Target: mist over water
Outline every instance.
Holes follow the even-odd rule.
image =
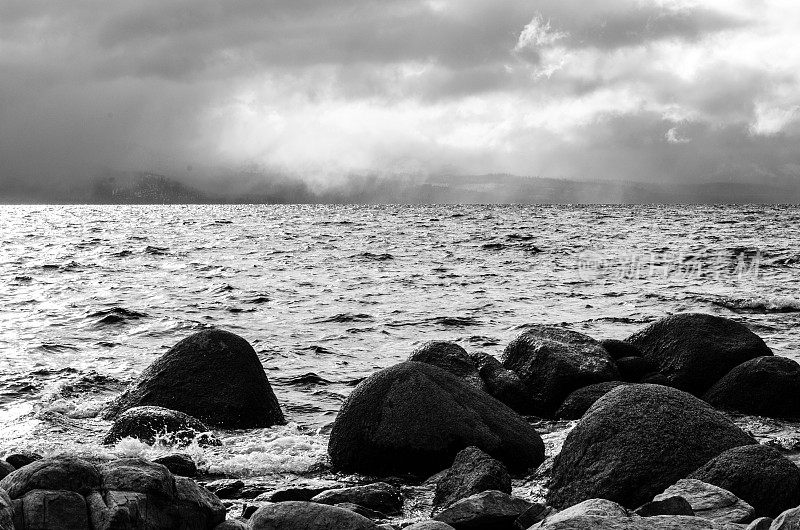
[[[67,450],[101,455],[154,454],[170,450],[127,441],[107,449],[99,444],[109,424],[95,417],[106,400],[116,395],[159,355],[187,335],[211,325],[245,336],[257,351],[290,425],[274,429],[222,432],[223,448],[189,448],[207,472],[246,476],[305,474],[324,468],[328,429],[344,399],[362,378],[404,359],[422,342],[435,339],[454,340],[468,350],[498,355],[526,323],[562,324],[597,338],[623,338],[657,318],[684,310],[714,313],[746,323],[778,354],[800,360],[800,341],[794,331],[800,321],[800,208],[775,206],[271,206],[265,205],[177,206],[8,206],[0,208],[0,282],[6,287],[0,291],[0,347],[6,363],[0,379],[0,446],[32,448],[46,453]],[[748,427],[766,437],[787,435],[785,423],[747,421]],[[538,428],[554,432],[551,449],[559,443],[564,424]]]

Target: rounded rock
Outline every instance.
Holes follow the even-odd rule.
[[[629,384],[621,381],[610,381],[608,382],[598,383],[584,387],[573,392],[567,397],[555,414],[555,418],[561,420],[573,420],[580,419],[583,415],[596,401],[615,388]]]
[[[7,492],[12,499],[19,499],[29,491],[36,490],[63,490],[83,494],[101,486],[101,476],[98,468],[93,464],[82,459],[71,457],[52,457],[38,460],[15,471],[0,480],[0,487]]]
[[[251,517],[249,521],[249,529],[254,530],[329,530],[335,528],[354,530],[374,530],[378,527],[373,521],[352,511],[330,505],[301,501],[288,501],[279,503],[268,504],[258,509]]]
[[[114,444],[127,437],[135,438],[151,445],[158,440],[162,440],[167,443],[174,443],[185,445],[197,437],[200,445],[219,445],[219,441],[210,434],[210,428],[197,419],[184,413],[177,411],[155,406],[141,406],[128,409],[122,413],[115,419],[111,428],[102,442],[107,445]]]
[[[469,354],[459,345],[453,342],[445,341],[429,341],[414,350],[409,357],[408,361],[422,362],[436,366],[452,374],[478,389],[485,390],[484,384],[479,373],[478,368]]]
[[[544,461],[544,445],[540,436],[530,424],[503,403],[465,383],[446,371],[428,364],[408,361],[380,371],[360,383],[345,402],[332,427],[328,449],[332,464],[336,469],[374,474],[401,472],[431,474],[448,467],[461,449],[474,446],[501,461],[512,471],[524,471],[537,466]]]

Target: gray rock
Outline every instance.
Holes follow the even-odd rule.
[[[737,365],[756,357],[773,355],[771,351],[760,338],[743,325],[729,319],[701,313],[687,313],[672,316],[658,320],[625,340],[639,348],[644,356],[658,365],[660,375],[667,385],[701,396],[715,383]]]
[[[732,493],[716,486],[692,479],[682,479],[659,495],[654,498],[655,501],[663,500],[670,497],[679,496],[687,500],[697,516],[720,523],[746,523],[753,519],[754,508]]]
[[[436,366],[452,374],[467,383],[480,390],[485,390],[484,383],[478,371],[477,365],[467,352],[456,343],[447,341],[429,341],[414,350],[409,357],[408,361],[422,362]]]
[[[101,478],[99,469],[93,464],[81,459],[72,457],[54,457],[38,460],[11,473],[0,481],[0,487],[7,492],[12,499],[20,498],[33,489],[49,490],[60,490],[71,491],[83,494],[101,486]]]
[[[158,440],[168,444],[187,445],[197,438],[199,445],[220,445],[220,441],[211,434],[209,427],[197,419],[182,412],[154,406],[143,406],[131,408],[123,412],[115,419],[111,428],[102,442],[107,445],[114,444],[127,437],[135,438],[152,445]]]
[[[127,458],[105,463],[100,468],[102,479],[102,488],[109,490],[116,490],[141,493],[172,501],[176,495],[175,478],[165,466],[147,461],[141,458]]]
[[[344,502],[342,503],[338,503],[333,506],[335,506],[352,511],[370,519],[375,520],[380,520],[387,519],[387,515],[379,511],[373,510],[360,505],[348,502]]]
[[[515,520],[514,525],[515,530],[525,530],[542,521],[555,510],[540,503],[534,503]]]
[[[541,523],[542,526],[569,520],[580,516],[617,517],[628,517],[627,510],[615,502],[604,499],[589,499],[560,511],[550,514]]]
[[[574,391],[570,393],[555,413],[555,418],[561,420],[573,420],[580,419],[587,410],[600,398],[615,388],[629,384],[621,381],[608,381],[587,386]]]
[[[237,498],[244,487],[244,482],[238,479],[219,479],[208,483],[205,487],[221,499],[230,499]]]
[[[446,507],[459,500],[487,490],[495,490],[511,494],[511,477],[503,464],[475,447],[468,447],[458,453],[453,464],[437,483],[433,504],[437,506]]]
[[[35,489],[27,492],[22,499],[23,509],[23,518],[26,530],[91,530],[86,502],[81,494],[71,491],[52,491]]]
[[[214,527],[213,530],[247,530],[247,524],[237,520],[231,519],[232,520],[227,520]]]
[[[770,527],[770,530],[797,530],[800,526],[800,506],[785,511],[775,518]]]
[[[552,417],[563,400],[574,390],[599,382],[618,380],[620,376],[617,367],[605,349],[595,340],[583,334],[555,326],[532,325],[505,348],[503,356],[503,366],[514,371],[531,391],[534,399],[543,406],[538,415],[548,417]]]
[[[139,406],[157,406],[186,413],[210,425],[228,428],[249,428],[266,427],[284,423],[284,417],[256,353],[246,339],[220,329],[209,329],[194,334],[181,341],[149,366],[141,375],[138,381],[110,404],[104,413],[105,419],[114,419],[128,409]]]
[[[786,458],[774,448],[761,445],[748,445],[727,450],[716,457],[691,474],[687,478],[696,479],[722,488],[729,491],[752,506],[757,517],[766,516],[775,517],[784,511],[800,505],[800,471],[795,464]]]
[[[20,468],[42,458],[39,454],[28,451],[17,451],[7,455],[5,460],[16,469]]]
[[[744,530],[746,525],[741,525],[726,523],[717,523],[704,518],[687,516],[618,517],[579,516],[568,520],[535,527],[548,530]]]
[[[310,502],[298,501],[289,501],[278,503],[268,504],[258,509],[250,519],[249,526],[250,530],[330,530],[334,529],[361,530],[376,530],[377,526],[373,521],[354,512],[334,506]]]
[[[616,388],[596,402],[567,436],[561,452],[554,460],[548,503],[557,508],[567,507],[590,498],[606,498],[629,508],[637,508],[717,455],[733,447],[754,444],[754,440],[726,417],[695,397],[676,389],[655,385],[634,384]]]
[[[622,340],[614,339],[605,339],[600,341],[600,343],[610,356],[612,359],[617,360],[628,357],[641,357],[642,353],[637,347],[630,343]]]
[[[12,500],[4,490],[0,489],[0,530],[14,530],[14,517],[15,513],[14,504]]]
[[[495,357],[482,353],[477,353],[472,355],[488,393],[520,414],[531,415],[535,414],[543,409],[542,405],[534,399],[533,394],[526,386],[515,372],[506,369]]]
[[[512,471],[524,471],[537,466],[544,461],[544,444],[535,429],[515,412],[494,398],[464,383],[450,373],[428,364],[408,361],[380,371],[359,384],[347,399],[333,424],[328,449],[333,467],[338,470],[374,474],[406,472],[428,475],[449,467],[458,451],[469,446],[475,446],[501,461]]]
[[[310,501],[325,504],[334,505],[342,503],[350,503],[359,505],[369,509],[387,514],[395,514],[402,511],[403,499],[400,489],[383,482],[379,482],[365,485],[327,490],[314,496]]]
[[[458,501],[434,517],[433,519],[446,523],[458,530],[494,530],[513,529],[514,521],[531,506],[530,502],[514,497],[502,492],[489,490]]]
[[[258,495],[254,500],[261,502],[309,501],[315,496],[324,491],[341,487],[341,484],[334,481],[324,480],[309,480],[296,483]]]
[[[695,516],[694,510],[687,500],[680,496],[674,496],[655,501],[651,501],[641,506],[634,511],[635,514],[644,517],[649,517],[661,515],[674,515]]]
[[[800,364],[791,359],[771,355],[756,358],[742,363],[732,369],[714,384],[702,398],[715,407],[721,409],[736,411],[747,414],[773,417],[792,418],[800,417]]]
[[[196,464],[190,456],[185,454],[170,454],[153,460],[154,463],[163,465],[174,475],[189,477],[193,477],[197,475],[198,471]]]
[[[183,477],[175,477],[176,493],[175,505],[178,512],[187,529],[196,530],[210,528],[224,521],[226,514],[226,509],[218,497],[189,478]]]
[[[769,530],[773,521],[773,519],[769,517],[760,517],[751,522],[747,527],[746,530]]]
[[[408,526],[403,530],[455,530],[453,527],[447,524],[440,521],[431,520],[427,521],[422,521]]]
[[[5,461],[0,460],[0,479],[4,478],[4,477],[13,472],[16,468],[11,464]]]

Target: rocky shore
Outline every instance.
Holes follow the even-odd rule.
[[[328,474],[287,487],[273,488],[230,478],[206,481],[189,455],[174,454],[152,461],[136,458],[97,461],[66,455],[42,456],[25,451],[8,451],[0,465],[0,530],[254,529],[319,529],[500,530],[608,528],[638,530],[683,529],[800,529],[800,469],[778,449],[761,444],[731,420],[730,412],[791,419],[800,417],[800,364],[774,355],[762,339],[738,322],[711,315],[687,313],[661,319],[623,340],[598,340],[561,326],[529,325],[506,348],[501,359],[467,351],[453,342],[429,342],[413,352],[407,361],[381,370],[359,383],[342,407],[330,431]],[[104,443],[134,438],[147,443],[219,445],[215,430],[266,427],[285,423],[286,419],[255,351],[244,338],[213,327],[185,338],[154,362],[127,390],[109,403],[102,415],[113,422]],[[542,419],[576,421],[557,455],[548,455],[539,425]],[[514,485],[535,476],[548,480],[544,502],[533,502]]]

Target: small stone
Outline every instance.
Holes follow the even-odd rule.
[[[310,501],[324,504],[335,505],[341,503],[353,503],[369,509],[389,514],[399,513],[402,509],[403,503],[403,498],[399,489],[384,482],[373,483],[373,484],[328,490],[313,497]]]
[[[530,502],[514,497],[502,492],[489,490],[458,501],[434,517],[434,519],[448,524],[457,530],[478,529],[493,529],[512,528],[515,520],[531,506]]]
[[[195,463],[190,456],[183,454],[171,454],[166,456],[154,459],[153,462],[159,464],[164,465],[169,471],[175,475],[187,477],[195,477],[198,471]]]
[[[230,499],[237,498],[238,493],[244,488],[244,482],[237,479],[219,479],[206,484],[205,487],[221,499]]]
[[[754,513],[754,508],[727,490],[693,479],[681,479],[675,485],[671,486],[663,493],[655,497],[654,501],[664,500],[670,497],[679,496],[687,500],[697,516],[720,523],[743,523],[751,520]]]

